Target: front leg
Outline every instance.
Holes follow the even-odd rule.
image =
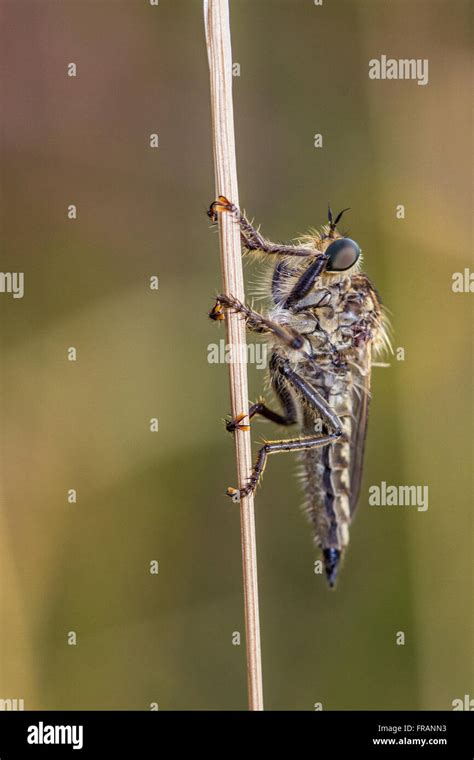
[[[314,286],[315,282],[321,275],[327,263],[327,256],[321,255],[305,270],[295,284],[283,303],[283,306],[288,309],[294,306],[306,296]]]
[[[277,243],[273,243],[265,239],[261,234],[240,211],[236,205],[223,196],[219,196],[218,200],[214,201],[207,212],[210,219],[215,222],[217,219],[217,213],[230,213],[238,223],[241,231],[241,236],[244,247],[251,251],[259,251],[269,254],[296,256],[303,256],[301,257],[320,255],[320,252],[315,249],[307,247]]]
[[[261,334],[272,334],[288,347],[297,350],[302,348],[305,339],[295,330],[289,326],[283,326],[265,317],[239,301],[239,300],[231,296],[218,295],[214,306],[209,315],[212,320],[217,321],[224,319],[224,308],[231,309],[235,312],[243,315],[248,329]]]

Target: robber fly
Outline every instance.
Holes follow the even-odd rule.
[[[356,242],[338,232],[337,225],[346,209],[334,218],[329,206],[327,224],[319,231],[313,230],[294,245],[270,243],[248,220],[232,202],[221,196],[210,207],[208,215],[214,223],[220,213],[230,213],[239,226],[244,252],[258,252],[276,259],[270,289],[273,305],[268,315],[262,315],[230,295],[219,295],[209,316],[214,320],[223,319],[226,309],[241,314],[249,330],[266,335],[272,342],[269,368],[271,385],[282,407],[282,413],[273,411],[261,400],[227,423],[227,430],[233,431],[246,427],[245,420],[259,414],[273,422],[285,426],[298,425],[300,436],[281,440],[266,441],[260,449],[247,485],[239,492],[230,487],[227,493],[238,498],[253,492],[260,480],[269,455],[280,452],[300,452],[307,514],[312,525],[316,544],[321,548],[324,567],[329,586],[334,587],[343,555],[349,541],[349,527],[354,514],[360,490],[370,395],[370,381],[373,356],[389,345],[387,324],[378,294],[366,275],[360,271],[361,250]]]

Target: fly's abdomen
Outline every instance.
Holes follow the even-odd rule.
[[[334,585],[342,553],[349,543],[350,507],[350,444],[352,428],[352,391],[350,379],[335,379],[332,373],[321,373],[315,385],[339,417],[343,431],[343,436],[332,444],[305,452],[303,456],[303,479],[306,496],[306,511],[314,529],[314,537],[317,545],[321,547],[327,576],[330,585]],[[315,431],[321,431],[321,420],[309,416],[305,417],[305,435],[314,435]]]

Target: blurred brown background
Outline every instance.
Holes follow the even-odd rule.
[[[235,479],[232,441],[220,421],[229,408],[226,366],[207,363],[208,346],[225,336],[206,316],[220,282],[217,235],[210,231],[204,212],[214,194],[207,66],[200,1],[162,0],[153,8],[147,0],[2,1],[2,271],[25,272],[25,298],[0,294],[1,326],[2,508],[0,518],[1,623],[0,698],[23,698],[27,709],[150,709],[242,709],[247,705],[238,510],[223,494]],[[241,202],[270,238],[286,240],[325,221],[327,199],[336,209],[352,206],[346,225],[365,253],[365,265],[391,313],[395,347],[404,347],[406,360],[375,371],[364,485],[347,560],[334,594],[313,571],[314,551],[291,456],[271,461],[256,503],[266,709],[363,709],[451,709],[452,701],[472,692],[472,295],[452,293],[452,274],[472,265],[469,79],[469,3],[461,0],[335,0],[317,8],[311,0],[234,0],[231,4],[233,58],[242,68],[234,89]],[[382,56],[429,59],[429,85],[368,79],[368,60]],[[381,483],[429,485],[429,509],[368,506],[367,488]],[[264,373],[249,367],[252,399],[262,391]],[[271,435],[268,423],[256,422],[252,438]],[[67,205],[77,204],[77,220],[67,220]],[[406,220],[395,219],[396,204],[405,204]],[[159,417],[159,433],[149,433],[149,418]],[[149,133],[159,134],[159,149],[149,148]],[[315,133],[323,133],[324,148],[312,147]],[[67,77],[67,63],[77,63],[77,78]],[[232,631],[242,632],[242,646],[232,646]],[[159,276],[159,292],[149,290],[150,276]],[[67,361],[68,346],[77,347],[77,362]],[[396,632],[405,631],[406,646],[395,645]],[[159,575],[150,575],[149,562],[159,560]],[[77,646],[68,646],[67,632],[77,632]],[[77,488],[77,504],[67,503],[70,488]],[[255,280],[255,265],[246,266],[247,281]]]

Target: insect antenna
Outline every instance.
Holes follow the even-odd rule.
[[[328,217],[329,227],[330,233],[328,237],[332,237],[338,223],[342,217],[343,214],[350,209],[349,207],[344,209],[337,215],[335,219],[333,219],[333,214],[329,202],[328,205]]]
[[[337,225],[340,220],[342,216],[346,211],[350,210],[350,207],[346,207],[348,208],[343,209],[337,216],[334,222],[334,227]]]
[[[330,228],[333,229],[333,216],[332,212],[329,201],[328,203],[328,220]]]

